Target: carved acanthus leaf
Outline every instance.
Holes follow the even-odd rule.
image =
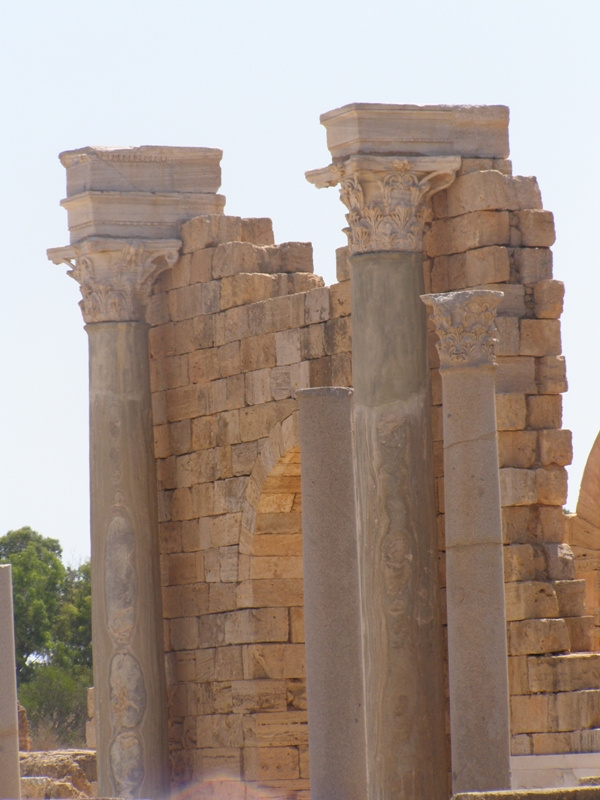
[[[346,217],[349,227],[344,230],[347,235],[351,254],[380,251],[420,251],[422,247],[422,233],[428,198],[451,183],[460,164],[460,159],[455,157],[433,158],[402,158],[378,156],[352,156],[346,160],[332,165],[328,168],[307,173],[307,179],[320,188],[340,184],[340,198],[348,210]]]
[[[432,308],[432,314],[439,340],[437,344],[441,368],[457,366],[473,366],[485,364],[496,365],[494,347],[497,342],[495,320],[497,308],[503,296],[503,292],[487,290],[467,290],[443,294],[422,295],[422,300]]]
[[[79,283],[82,296],[80,306],[86,323],[117,321],[144,321],[145,311],[154,281],[160,272],[171,266],[177,261],[181,244],[180,240],[158,240],[114,239],[94,237],[77,244],[48,251],[48,257],[55,263],[65,263],[69,268],[68,275]]]

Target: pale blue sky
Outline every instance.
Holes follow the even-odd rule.
[[[1,399],[2,443],[0,454],[0,533],[25,525],[61,540],[67,560],[76,561],[89,555],[87,448],[87,342],[78,306],[78,286],[46,260],[44,249],[68,243],[66,214],[58,205],[65,193],[64,171],[57,159],[59,151],[89,145],[129,145],[152,144],[214,146],[224,149],[222,191],[227,197],[226,213],[273,217],[277,241],[313,241],[316,270],[330,282],[334,279],[334,249],[345,243],[343,209],[334,190],[318,191],[304,180],[304,170],[325,166],[330,161],[318,115],[348,102],[507,104],[511,110],[511,152],[516,174],[537,175],[545,205],[556,218],[555,275],[568,286],[562,336],[571,391],[565,397],[565,426],[573,429],[576,452],[569,505],[574,507],[581,471],[600,424],[596,331],[600,282],[597,254],[600,110],[598,97],[600,4],[595,1],[471,0],[405,2],[309,0],[294,4],[280,0],[158,1],[23,0],[4,7],[0,29],[0,94],[2,154],[0,200],[4,310],[0,318],[0,349],[4,373]]]

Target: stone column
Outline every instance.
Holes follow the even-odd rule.
[[[340,184],[340,197],[346,206],[352,273],[353,373],[355,393],[356,472],[362,615],[364,638],[366,723],[369,799],[446,800],[448,765],[445,731],[444,658],[440,612],[435,501],[433,476],[430,395],[425,310],[419,298],[423,291],[422,233],[428,195],[450,184],[461,161],[455,157],[379,156],[360,152],[306,176],[319,187]]]
[[[52,260],[68,262],[72,276],[81,284],[81,305],[89,339],[92,616],[94,688],[97,724],[98,780],[100,795],[163,800],[169,793],[169,771],[160,576],[159,571],[157,497],[149,373],[148,338],[144,310],[154,277],[178,258],[179,240],[130,240],[91,238],[69,247],[51,251]]]
[[[0,799],[17,800],[21,797],[20,790],[19,741],[17,702],[14,620],[11,569],[11,565],[0,565],[0,678],[1,682],[0,701]]]
[[[438,335],[443,402],[446,567],[452,772],[453,792],[510,789],[510,730],[503,564],[503,551],[495,404],[494,320],[503,292],[474,290],[424,296],[423,301],[433,309],[433,317]]]
[[[303,540],[307,691],[308,702],[311,797],[315,800],[367,800],[364,704],[364,692],[358,560],[354,493],[352,388],[326,387],[300,390],[295,393],[299,401],[302,484],[302,526]]]

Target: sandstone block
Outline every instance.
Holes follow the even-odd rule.
[[[570,692],[583,689],[600,689],[600,653],[571,654],[531,657],[527,658],[530,688],[531,692],[540,693]]]
[[[534,548],[529,544],[512,544],[504,546],[504,576],[506,582],[515,581],[529,581],[535,579],[535,571]]]
[[[351,284],[348,280],[343,282],[334,284],[329,287],[331,310],[331,317],[337,317],[348,316],[351,312]]]
[[[529,469],[534,463],[536,458],[537,446],[537,433],[534,431],[520,431],[500,431],[498,434],[498,441],[499,463],[500,467],[512,467],[522,469]]]
[[[199,619],[195,616],[182,618],[172,619],[169,625],[171,643],[174,650],[196,650],[200,645]]]
[[[272,400],[271,385],[271,370],[266,368],[245,373],[245,399],[247,405],[257,405],[268,402]]]
[[[338,282],[350,280],[351,272],[349,258],[349,248],[345,246],[336,249],[336,277]]]
[[[184,223],[181,227],[181,237],[183,241],[182,253],[188,253],[208,247],[214,247],[218,244],[224,242],[240,241],[242,233],[242,222],[240,218],[231,216],[210,214],[194,218]]]
[[[561,580],[554,583],[559,605],[559,613],[561,617],[584,617],[586,613],[585,604],[585,590],[586,592],[585,580]]]
[[[305,304],[305,324],[309,325],[327,321],[330,317],[330,292],[329,287],[315,288],[306,293]]]
[[[527,755],[531,755],[533,746],[532,742],[533,736],[529,734],[517,734],[511,736],[511,756]]]
[[[488,246],[509,244],[509,214],[505,211],[477,211],[457,217],[435,221],[425,236],[425,251],[429,257],[451,254]]]
[[[213,255],[212,266],[212,272],[213,278],[221,278],[238,273],[255,273],[260,271],[259,266],[259,255],[258,248],[247,242],[235,241],[231,241],[217,246]]]
[[[272,276],[258,273],[251,274],[239,273],[221,279],[220,298],[220,310],[226,310],[230,308],[267,299],[273,296],[275,284]]]
[[[271,334],[254,336],[243,339],[240,344],[240,351],[241,367],[244,372],[275,366],[277,358],[276,353],[275,336]]]
[[[498,356],[497,359],[498,366],[496,374],[496,391],[501,394],[530,393],[535,393],[537,389],[535,381],[535,360],[531,357],[519,356],[515,357],[511,356]]]
[[[510,582],[505,585],[506,619],[510,621],[530,619],[555,618],[559,616],[559,607],[556,592],[552,584],[538,581],[530,581],[526,582]]]
[[[300,272],[311,273],[314,271],[313,262],[313,251],[311,243],[295,242],[290,242],[286,243],[282,243],[279,247],[281,254],[281,272]]]
[[[593,729],[583,730],[580,733],[580,752],[588,753],[596,753],[600,751],[600,728],[591,728]]]
[[[520,338],[519,333],[519,320],[514,317],[497,317],[495,321],[496,328],[498,332],[498,339],[495,350],[497,356],[515,356],[519,355]]]
[[[511,212],[510,217],[510,243],[512,247],[548,247],[554,244],[555,238],[554,220],[552,212],[536,209]]]
[[[205,249],[197,249],[192,252],[189,269],[189,283],[206,282],[212,280],[212,262],[214,254],[214,248],[210,247]]]
[[[557,731],[566,730],[575,730],[583,728],[596,727],[600,724],[600,691],[596,690],[578,691],[551,695],[552,728]]]
[[[536,317],[540,318],[557,319],[562,315],[565,287],[562,281],[548,279],[538,282],[534,287],[534,309]]]
[[[566,503],[567,495],[567,471],[562,467],[555,466],[536,470],[535,475],[537,498],[538,503],[548,506],[554,505],[558,506],[562,506]]]
[[[517,695],[530,694],[528,677],[527,656],[509,656],[508,661],[509,689],[511,695]]]
[[[579,750],[578,745],[579,740],[578,732],[570,732],[552,733],[537,733],[532,735],[533,748],[532,752],[536,755],[546,755],[560,753],[571,753]]]
[[[521,430],[525,428],[527,413],[527,409],[525,396],[521,393],[496,393],[496,414],[498,431],[511,430]]]
[[[566,518],[562,509],[555,506],[538,506],[539,524],[538,539],[542,541],[558,543],[562,543],[565,539],[565,534]]]
[[[528,619],[520,621],[508,622],[508,645],[510,655],[524,655],[562,652],[570,650],[570,644],[568,630],[564,619]]]
[[[263,679],[259,681],[251,680],[232,681],[232,699],[234,712],[240,713],[271,710],[276,711],[286,711],[286,685],[284,680],[275,680]]]
[[[229,613],[225,615],[224,624],[224,633],[225,643],[232,644],[240,644],[258,642],[287,642],[289,632],[287,608],[270,608],[268,609],[247,609]]]
[[[328,321],[325,325],[325,329],[324,333],[325,339],[325,350],[328,355],[336,354],[342,352],[351,352],[352,347],[351,328],[351,317],[342,317]]]
[[[207,394],[201,386],[191,385],[170,390],[166,392],[166,417],[169,422],[175,422],[180,420],[194,418],[207,413],[208,409],[208,401]]]
[[[537,731],[546,731],[548,727],[549,700],[547,695],[523,695],[510,697],[511,725],[512,734],[530,733]],[[517,625],[522,623],[511,623],[511,625]]]
[[[555,356],[547,356],[536,359],[536,380],[540,394],[557,394],[566,392],[568,387],[566,375],[566,365],[564,356],[557,355]]]
[[[301,606],[303,602],[302,580],[298,578],[267,578],[241,581],[237,589],[237,604],[238,608],[251,607],[263,608],[287,606]]]
[[[571,431],[563,429],[553,429],[539,432],[540,453],[540,460],[543,465],[551,465],[566,466],[572,463],[572,438]]]
[[[472,172],[459,176],[447,190],[434,195],[433,200],[434,213],[438,216],[447,216],[451,217],[479,210],[501,210],[538,209],[542,207],[540,193],[535,177],[509,177],[496,170]]]
[[[543,543],[539,545],[539,550],[543,554],[545,562],[545,569],[548,579],[557,581],[564,580],[572,580],[576,578],[575,562],[573,552],[568,544],[561,543]]]
[[[528,396],[526,399],[527,405],[528,427],[532,429],[560,429],[562,422],[562,397],[559,395],[542,395],[538,396]]]
[[[565,620],[569,633],[571,650],[575,652],[589,652],[593,650],[593,638],[595,626],[595,621],[593,616],[583,616],[579,617],[566,617]]]
[[[290,638],[291,642],[305,642],[304,623],[304,610],[301,606],[300,608],[290,608]]]
[[[547,280],[552,278],[552,251],[546,248],[537,248],[523,248],[509,249],[509,256],[520,278],[521,283],[527,285],[535,284],[540,281]]]
[[[244,736],[245,744],[252,746],[274,747],[290,745],[295,746],[306,746],[308,742],[307,711],[287,711],[285,712],[271,712],[263,713],[259,712],[244,719]]]
[[[274,244],[274,237],[272,223],[271,219],[267,218],[243,218],[241,221],[241,241],[263,246]]]
[[[513,506],[502,508],[502,515],[503,540],[505,544],[524,543],[535,537],[535,510],[528,506],[522,507]]]
[[[520,322],[520,354],[527,356],[546,356],[559,355],[561,350],[560,322],[555,319],[522,319]]]
[[[501,502],[502,506],[510,506],[529,505],[536,502],[536,496],[535,473],[526,469],[504,468],[499,470],[500,490]]]
[[[275,341],[277,365],[282,365],[296,363],[300,361],[300,330],[286,330],[275,333]]]

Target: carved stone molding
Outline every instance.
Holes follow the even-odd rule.
[[[174,264],[178,260],[181,241],[175,240],[117,239],[93,237],[71,246],[48,250],[48,258],[55,264],[65,263],[69,268],[68,275],[79,283],[82,296],[80,305],[85,323],[117,321],[144,321],[145,310],[153,283],[160,272]]]
[[[347,234],[351,254],[382,251],[420,251],[422,247],[422,236],[428,197],[445,188],[452,182],[461,162],[460,157],[403,157],[356,155],[325,168],[306,173],[307,180],[319,188],[340,185],[340,198],[348,210],[346,217],[349,227],[343,230]]]
[[[437,344],[442,369],[460,366],[496,365],[494,347],[497,341],[494,321],[496,316],[497,308],[503,297],[504,293],[500,291],[484,290],[466,290],[449,293],[422,295],[422,301],[432,308],[435,327],[440,340]]]

